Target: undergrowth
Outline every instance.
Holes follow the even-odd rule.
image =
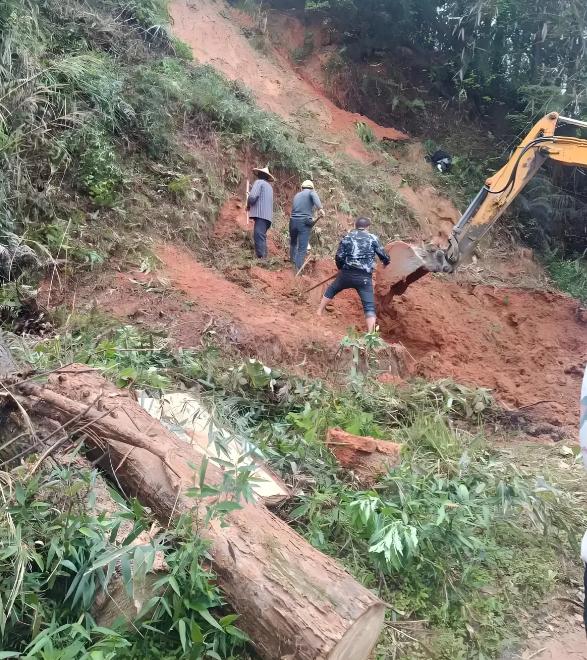
[[[314,237],[316,254],[327,252],[347,227],[338,218],[369,213],[384,240],[405,232],[411,221],[407,208],[389,182],[390,167],[374,168],[337,158],[335,162],[307,145],[298,131],[281,118],[258,107],[250,91],[237,82],[229,81],[211,67],[190,61],[189,48],[171,37],[166,27],[167,15],[164,0],[131,3],[118,0],[48,0],[40,5],[24,0],[11,0],[0,9],[0,27],[4,35],[0,53],[0,87],[2,91],[0,156],[4,166],[0,175],[0,227],[18,233],[35,251],[63,260],[63,244],[50,242],[44,227],[59,227],[67,245],[66,259],[79,266],[95,267],[111,256],[125,256],[126,244],[144,242],[145,232],[155,231],[187,241],[204,261],[215,255],[212,229],[222,202],[240,186],[239,159],[268,161],[280,180],[315,179],[326,206],[332,210]],[[278,185],[276,229],[285,228],[290,199],[281,199]]]
[[[537,471],[519,469],[483,437],[494,421],[495,405],[485,390],[470,390],[449,381],[394,387],[354,376],[343,390],[317,380],[294,378],[255,360],[227,361],[214,346],[175,352],[165,338],[93,316],[71,319],[49,337],[17,346],[16,355],[42,372],[73,361],[93,365],[119,386],[161,390],[192,387],[222,422],[256,442],[270,464],[295,487],[296,501],[280,513],[317,547],[341,560],[358,578],[392,604],[388,623],[423,620],[421,636],[437,658],[494,658],[508,639],[520,633],[515,619],[553,586],[580,522],[573,497],[545,482]],[[239,157],[252,151],[287,177],[315,178],[335,215],[363,214],[368,206],[383,239],[406,234],[412,220],[398,193],[389,184],[393,162],[376,169],[338,159],[336,165],[307,146],[283,120],[258,108],[247,90],[208,67],[191,62],[188,49],[168,35],[164,0],[47,0],[43,3],[9,0],[0,6],[0,89],[0,228],[20,231],[35,248],[94,268],[117,249],[129,250],[124,233],[162,226],[210,251],[209,233],[223,199],[240,183]],[[0,475],[2,504],[0,557],[0,657],[85,658],[243,658],[243,640],[210,575],[203,566],[206,547],[185,522],[149,546],[129,547],[134,533],[145,526],[145,513],[136,503],[110,518],[92,512],[91,476],[66,470],[29,479],[25,466]],[[164,552],[171,571],[137,631],[97,627],[90,610],[97,592],[118,561],[125,576],[130,558],[147,569],[156,548]],[[324,443],[325,431],[336,426],[353,433],[403,442],[402,461],[369,491],[339,467]],[[552,261],[551,274],[561,287],[584,299],[586,287],[583,265]],[[476,192],[485,164],[458,159],[446,187]],[[21,304],[13,282],[2,294],[8,322]],[[130,519],[135,529],[120,542],[115,534],[119,519]],[[329,239],[341,232],[337,217],[322,222]],[[386,659],[398,649],[387,634],[379,656]],[[373,142],[364,125],[356,127],[364,142]],[[417,655],[425,648],[417,643],[405,651]],[[73,509],[63,499],[82,501],[83,506]],[[195,594],[186,604],[181,594]]]
[[[580,300],[583,304],[587,304],[587,263],[585,258],[569,259],[564,259],[560,258],[555,255],[551,255],[546,257],[546,263],[547,269],[553,281],[559,289]]]
[[[0,28],[4,37],[0,46],[2,105],[0,109],[0,227],[25,235],[25,241],[43,225],[67,225],[76,213],[86,227],[81,244],[91,244],[98,214],[101,226],[108,222],[118,225],[118,241],[133,227],[167,217],[161,207],[160,189],[170,170],[175,178],[192,177],[198,153],[215,162],[203,170],[218,169],[223,175],[209,180],[200,176],[186,187],[198,198],[206,223],[199,224],[200,235],[212,225],[220,202],[238,183],[241,175],[235,176],[238,149],[253,151],[271,162],[272,168],[307,178],[314,167],[329,168],[329,161],[307,148],[280,118],[257,107],[248,89],[229,81],[210,67],[187,61],[186,47],[173,39],[166,29],[166,3],[161,0],[142,2],[52,0],[39,4],[23,0],[11,0],[0,7]],[[187,198],[175,197],[171,200],[182,210]],[[186,147],[186,141],[195,141],[193,156]],[[34,249],[51,246],[30,242]],[[143,203],[137,204],[137,191]]]
[[[151,536],[148,542],[135,542],[140,533],[148,530],[151,525],[148,513],[135,501],[128,503],[112,490],[110,497],[117,510],[104,509],[104,494],[98,501],[99,486],[96,472],[84,467],[48,468],[31,478],[28,465],[24,465],[9,472],[0,472],[0,497],[3,503],[0,524],[0,657],[48,660],[99,660],[157,658],[244,658],[246,637],[237,627],[237,616],[224,613],[224,602],[212,574],[204,567],[207,545],[193,530],[193,521],[187,515],[168,531]],[[98,598],[111,587],[112,577],[119,577],[129,598],[137,597],[159,556],[163,557],[166,568],[152,584],[152,593],[142,603],[131,627],[118,615],[111,624],[100,626]]]
[[[283,508],[280,514],[319,549],[339,559],[355,576],[391,604],[387,631],[378,653],[382,659],[398,652],[417,657],[431,649],[435,658],[493,658],[524,634],[518,622],[563,578],[567,554],[571,556],[584,520],[575,494],[546,481],[538,467],[517,467],[508,453],[491,446],[485,431],[498,425],[497,408],[486,390],[473,390],[448,381],[430,383],[418,380],[399,388],[352,374],[344,390],[318,380],[293,377],[253,359],[236,363],[211,344],[198,350],[173,351],[163,337],[140,333],[130,326],[120,327],[96,316],[91,319],[78,318],[65,332],[24,351],[28,359],[41,370],[72,361],[82,361],[99,368],[121,386],[142,387],[151,391],[189,388],[208,405],[217,423],[256,444],[268,462],[296,489],[296,499]],[[401,462],[367,490],[350,472],[341,469],[324,443],[326,432],[331,427],[402,443]],[[398,632],[405,621],[420,622],[416,639],[408,640]],[[354,342],[348,341],[344,350],[353,350]]]
[[[517,467],[508,454],[493,447],[485,437],[484,426],[493,426],[495,407],[486,391],[468,389],[450,382],[430,383],[416,381],[403,389],[355,379],[344,392],[319,382],[291,379],[254,361],[217,374],[209,363],[203,368],[207,376],[200,380],[221,416],[258,443],[268,460],[298,488],[298,501],[281,513],[319,549],[339,559],[356,576],[393,606],[389,622],[424,621],[418,643],[407,642],[400,634],[381,646],[379,658],[388,658],[400,648],[408,654],[448,658],[496,657],[525,633],[519,623],[524,613],[537,608],[542,596],[553,589],[559,573],[565,573],[563,556],[572,556],[585,521],[574,495],[545,481],[537,464],[532,470]],[[328,428],[402,442],[401,463],[367,491],[347,471],[341,471],[323,442]]]

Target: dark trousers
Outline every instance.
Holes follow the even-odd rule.
[[[267,232],[271,226],[271,222],[265,219],[259,218],[254,218],[254,233],[253,231],[255,249],[255,253],[258,258],[267,258]]]
[[[290,259],[295,265],[297,272],[301,269],[305,260],[312,226],[305,223],[308,221],[301,219],[290,219],[289,229],[290,237]]]
[[[364,313],[366,317],[376,317],[376,310],[374,292],[371,274],[359,269],[341,269],[336,278],[324,292],[324,297],[331,299],[335,297],[339,292],[350,288],[356,290],[362,302]]]

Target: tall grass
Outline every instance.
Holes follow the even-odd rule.
[[[0,657],[112,660],[146,658],[218,658],[229,660],[248,657],[243,647],[246,637],[237,627],[237,615],[219,616],[225,603],[211,573],[204,565],[208,545],[193,531],[193,520],[187,515],[168,531],[154,535],[148,542],[136,543],[137,536],[151,527],[148,512],[137,502],[127,502],[113,491],[109,498],[96,472],[88,469],[64,468],[43,471],[32,479],[25,468],[0,473]],[[113,578],[118,575],[130,599],[141,592],[157,558],[165,556],[165,568],[154,582],[151,597],[142,602],[140,614],[129,628],[124,622],[125,612],[107,627],[96,623],[96,604],[108,598]]]
[[[587,304],[587,262],[585,258],[578,258],[574,260],[568,259],[562,259],[555,256],[549,256],[546,262],[547,268],[552,279],[558,288],[576,298],[584,304]]]
[[[201,134],[220,136],[228,148],[249,146],[271,161],[272,166],[307,174],[318,159],[277,116],[261,111],[245,89],[227,80],[210,67],[194,65],[174,56],[181,51],[166,30],[166,4],[161,0],[95,0],[87,4],[81,0],[48,0],[40,5],[26,0],[9,0],[0,7],[0,194],[0,229],[21,229],[28,219],[45,222],[61,212],[63,182],[89,195],[93,203],[113,205],[124,180],[124,161],[130,153],[143,153],[147,158],[166,159],[177,157],[177,133],[187,125],[196,125]],[[100,161],[91,169],[89,161]]]

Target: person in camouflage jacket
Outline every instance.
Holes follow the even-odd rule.
[[[355,222],[355,229],[348,233],[340,242],[335,258],[339,273],[334,281],[325,292],[318,310],[318,315],[322,315],[326,306],[340,291],[351,288],[356,290],[361,300],[366,320],[368,331],[372,331],[376,325],[376,311],[372,277],[376,255],[387,266],[391,260],[381,246],[377,237],[367,231],[370,225],[370,219],[361,216]]]

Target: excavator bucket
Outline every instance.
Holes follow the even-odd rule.
[[[383,290],[388,288],[391,295],[400,295],[404,293],[408,286],[430,272],[428,254],[424,249],[407,244],[402,241],[394,241],[386,246],[386,251],[390,257],[390,264],[385,268],[381,268],[378,273],[378,284]]]

